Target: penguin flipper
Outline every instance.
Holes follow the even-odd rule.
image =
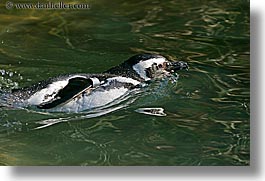
[[[83,92],[93,87],[93,82],[91,79],[82,77],[74,77],[76,78],[69,79],[68,84],[55,95],[53,99],[47,102],[45,102],[39,105],[37,105],[38,108],[43,109],[50,109],[55,107],[59,105],[67,102],[71,100],[82,93]]]

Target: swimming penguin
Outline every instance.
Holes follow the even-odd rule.
[[[188,68],[187,63],[182,61],[172,62],[162,56],[153,54],[140,54],[132,57],[119,65],[108,70],[100,74],[72,74],[60,76],[39,82],[29,87],[12,90],[13,92],[6,96],[6,102],[9,106],[16,107],[24,107],[33,106],[39,109],[55,112],[78,112],[106,105],[123,96],[130,90],[141,87],[141,85],[146,84],[153,79],[158,79],[171,76],[175,71]]]

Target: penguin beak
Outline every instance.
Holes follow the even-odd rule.
[[[178,70],[184,70],[182,69],[188,70],[188,68],[189,68],[187,63],[182,61],[177,61],[179,62],[171,62],[167,64],[167,66],[166,70],[170,72],[174,72]]]

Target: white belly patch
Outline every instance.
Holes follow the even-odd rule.
[[[108,90],[100,91],[94,90],[91,94],[87,95],[82,95],[82,96],[72,100],[65,104],[58,107],[52,108],[51,111],[66,112],[79,112],[90,109],[98,107],[103,106],[110,103],[116,99],[117,99],[124,95],[128,90],[128,89],[124,87],[119,87],[121,88],[115,88]]]

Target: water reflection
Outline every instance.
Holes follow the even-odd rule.
[[[191,70],[180,72],[178,83],[163,82],[152,85],[126,106],[104,115],[89,118],[84,115],[65,115],[40,113],[29,110],[0,109],[0,134],[1,138],[0,155],[0,164],[5,165],[249,165],[250,140],[249,109],[250,98],[249,47],[249,1],[169,1],[165,2],[157,1],[129,1],[119,0],[114,2],[102,0],[91,3],[91,9],[87,11],[39,11],[35,10],[21,11],[13,11],[3,10],[0,14],[0,90],[26,86],[43,79],[65,73],[86,72],[96,73],[118,64],[131,55],[145,52],[162,54],[173,60],[184,58],[189,64]],[[164,109],[166,116],[162,117],[156,117],[138,113],[134,110],[143,107],[158,107]],[[44,129],[34,130],[37,126],[50,125]],[[36,123],[42,121],[42,125]]]

